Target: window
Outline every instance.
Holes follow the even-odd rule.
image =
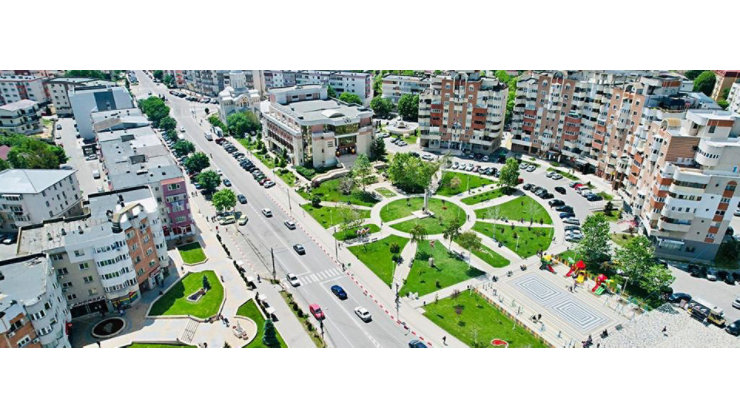
[[[51,254],[50,257],[52,261],[59,261],[63,260],[63,254]]]
[[[62,283],[62,288],[64,289],[69,288],[73,286],[73,283],[71,282],[66,282]]]
[[[77,298],[76,295],[77,294],[68,294],[67,296],[67,300],[73,300]]]
[[[91,276],[85,276],[84,278],[83,276],[83,281],[88,284],[93,282],[93,277]]]
[[[80,257],[84,256],[84,250],[75,250],[74,252],[75,256]]]
[[[58,276],[62,276],[68,274],[68,270],[64,267],[57,270],[57,274]]]
[[[709,133],[714,133],[716,129],[716,126],[712,125],[713,126],[709,126]]]
[[[97,289],[93,288],[88,290],[88,294],[89,296],[93,296],[97,294]]]
[[[89,265],[86,261],[85,263],[81,263],[79,266],[80,271],[81,270],[84,270],[89,269]]]
[[[27,334],[24,338],[17,342],[19,343],[17,344],[19,348],[22,348],[31,342],[31,340],[29,336]]]

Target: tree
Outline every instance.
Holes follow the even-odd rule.
[[[201,152],[196,152],[185,161],[185,166],[187,170],[191,173],[200,173],[204,169],[210,166],[210,162],[207,155]]]
[[[454,176],[449,182],[449,187],[453,189],[455,189],[459,188],[461,184],[461,180],[460,177]]]
[[[729,103],[727,100],[721,99],[722,100],[718,100],[717,103],[722,109],[727,109],[728,106],[729,108]]]
[[[609,232],[609,226],[607,218],[601,213],[597,213],[587,217],[582,227],[583,239],[576,245],[576,253],[579,258],[584,260],[587,265],[599,265],[610,259]]]
[[[213,114],[215,115],[210,115],[208,118],[209,123],[213,126],[221,128],[223,132],[227,132],[228,130],[227,126],[222,122],[218,116],[218,115]]]
[[[163,130],[167,131],[168,130],[175,129],[177,125],[177,123],[175,119],[169,116],[166,116],[159,121],[159,123],[158,127]]]
[[[366,190],[366,186],[372,183],[373,177],[371,176],[373,168],[367,156],[363,154],[357,157],[352,168],[353,174],[357,181],[362,187],[364,193]]]
[[[312,207],[317,208],[321,207],[321,198],[318,196],[313,196],[311,200]]]
[[[239,138],[243,138],[245,133],[255,131],[260,128],[260,122],[256,115],[250,111],[246,111],[244,112],[231,114],[227,118],[227,127],[232,136]]]
[[[139,106],[143,113],[151,120],[154,127],[159,127],[160,121],[169,115],[170,109],[161,98],[155,96],[151,96],[139,102]]]
[[[215,191],[219,185],[221,181],[220,176],[215,171],[209,170],[200,173],[197,177],[197,182],[202,186],[204,193],[209,194]]]
[[[385,143],[383,139],[379,137],[375,137],[372,141],[370,147],[370,153],[372,160],[385,160],[386,152]]]
[[[236,204],[236,197],[235,193],[231,190],[226,188],[218,191],[212,195],[212,203],[218,212],[230,211]]]
[[[374,113],[376,117],[381,118],[385,118],[389,115],[393,108],[391,100],[384,98],[380,95],[376,95],[370,102],[370,106]]]
[[[204,274],[202,280],[202,287],[205,291],[209,291],[211,288],[210,282],[209,281],[207,275]]]
[[[341,231],[352,229],[361,226],[364,221],[364,219],[358,209],[350,206],[343,206],[338,208],[337,214],[341,220],[339,228]]]
[[[166,74],[163,79],[163,83],[170,87],[174,86],[175,82],[175,78],[170,74]]]
[[[728,241],[721,243],[718,250],[714,260],[716,264],[723,265],[735,265],[740,259],[740,241],[736,240],[728,240]]]
[[[179,139],[177,135],[177,131],[174,129],[170,129],[165,132],[165,136],[170,139],[174,141],[178,141]]]
[[[175,143],[172,148],[174,152],[177,156],[182,156],[187,155],[195,151],[195,147],[191,142],[184,140]]]
[[[264,333],[262,339],[262,343],[266,346],[270,348],[275,348],[280,346],[280,343],[278,339],[275,327],[271,319],[267,319],[264,324]]]
[[[460,234],[457,240],[459,245],[469,251],[469,262],[473,260],[471,255],[472,251],[476,251],[480,249],[482,245],[481,238],[475,232],[471,231],[467,231]]]
[[[339,97],[339,100],[350,104],[355,104],[362,105],[362,101],[360,97],[358,95],[347,92],[343,92]]]
[[[451,241],[455,239],[460,233],[461,224],[459,219],[455,218],[446,226],[443,234],[443,238],[448,239],[448,245],[451,249]]]
[[[506,188],[507,192],[511,192],[518,184],[519,174],[519,162],[514,158],[508,158],[505,164],[500,171],[500,175],[499,179],[501,184]]]
[[[7,156],[7,165],[16,169],[58,169],[59,165],[68,161],[63,148],[49,144],[40,140],[20,134],[9,134],[7,135],[0,135],[0,144],[8,146],[11,148]]]
[[[425,227],[421,224],[416,223],[418,224],[411,228],[409,232],[411,236],[411,241],[414,242],[420,242],[425,240],[427,236],[427,231]]]
[[[705,70],[687,70],[689,71],[685,71],[684,75],[690,80],[694,80]]]
[[[617,249],[614,260],[627,279],[633,283],[638,283],[645,275],[654,263],[654,249],[649,239],[644,236],[637,236],[628,241],[623,247]]]
[[[613,204],[611,201],[607,201],[604,208],[604,213],[608,216],[610,216],[614,208]]]
[[[655,295],[671,284],[675,279],[668,268],[660,264],[653,264],[647,271],[639,282],[640,287],[651,295]]]
[[[160,81],[162,81],[164,72],[162,71],[164,70],[154,70],[152,74],[154,78]]]
[[[419,96],[414,94],[405,94],[399,99],[398,104],[398,113],[402,116],[404,120],[416,121],[418,118],[419,100]]]
[[[392,183],[407,192],[420,192],[427,188],[430,184],[433,176],[440,166],[440,161],[428,162],[422,160],[408,153],[396,153],[392,158],[387,172]]]
[[[381,96],[382,94],[382,79],[383,77],[381,73],[379,73],[374,77],[373,82],[373,88],[374,96]]]
[[[5,160],[1,159],[0,160],[0,172],[11,168],[10,164]]]
[[[330,85],[328,85],[327,90],[327,94],[329,98],[337,98],[337,94],[335,89]]]
[[[716,79],[714,72],[706,70],[702,72],[694,81],[693,91],[702,92],[708,96],[710,96],[712,93]]]
[[[339,190],[345,195],[350,195],[355,187],[356,183],[351,171],[349,173],[340,179],[339,184]]]

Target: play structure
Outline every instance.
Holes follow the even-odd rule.
[[[541,257],[541,264],[540,269],[546,269],[550,271],[551,273],[555,273],[555,272],[552,266],[553,262],[553,260],[552,255],[545,255]]]
[[[583,283],[586,279],[586,274],[585,270],[586,266],[582,260],[577,261],[579,262],[574,263],[571,267],[569,271],[565,276],[568,277],[574,276],[578,283]]]
[[[603,274],[599,274],[596,278],[594,287],[592,289],[592,293],[593,291],[596,295],[600,295],[605,291],[605,287],[604,283],[607,281],[607,277]]]

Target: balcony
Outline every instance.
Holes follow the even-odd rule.
[[[671,232],[676,232],[683,233],[688,232],[691,226],[690,221],[683,220],[679,220],[666,217],[659,217],[657,225],[659,229]]]

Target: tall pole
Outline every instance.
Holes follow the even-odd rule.
[[[289,211],[292,216],[292,209],[290,195],[290,186],[287,186],[286,184],[286,191],[288,196],[289,210]]]
[[[339,259],[338,254],[338,246],[337,239],[335,235],[337,233],[337,229],[335,225],[334,231],[333,238],[334,236],[335,250],[335,256],[338,262]]]
[[[276,276],[276,272],[275,263],[274,251],[273,248],[269,249],[271,250],[272,268],[272,270],[273,278],[277,277]]]

